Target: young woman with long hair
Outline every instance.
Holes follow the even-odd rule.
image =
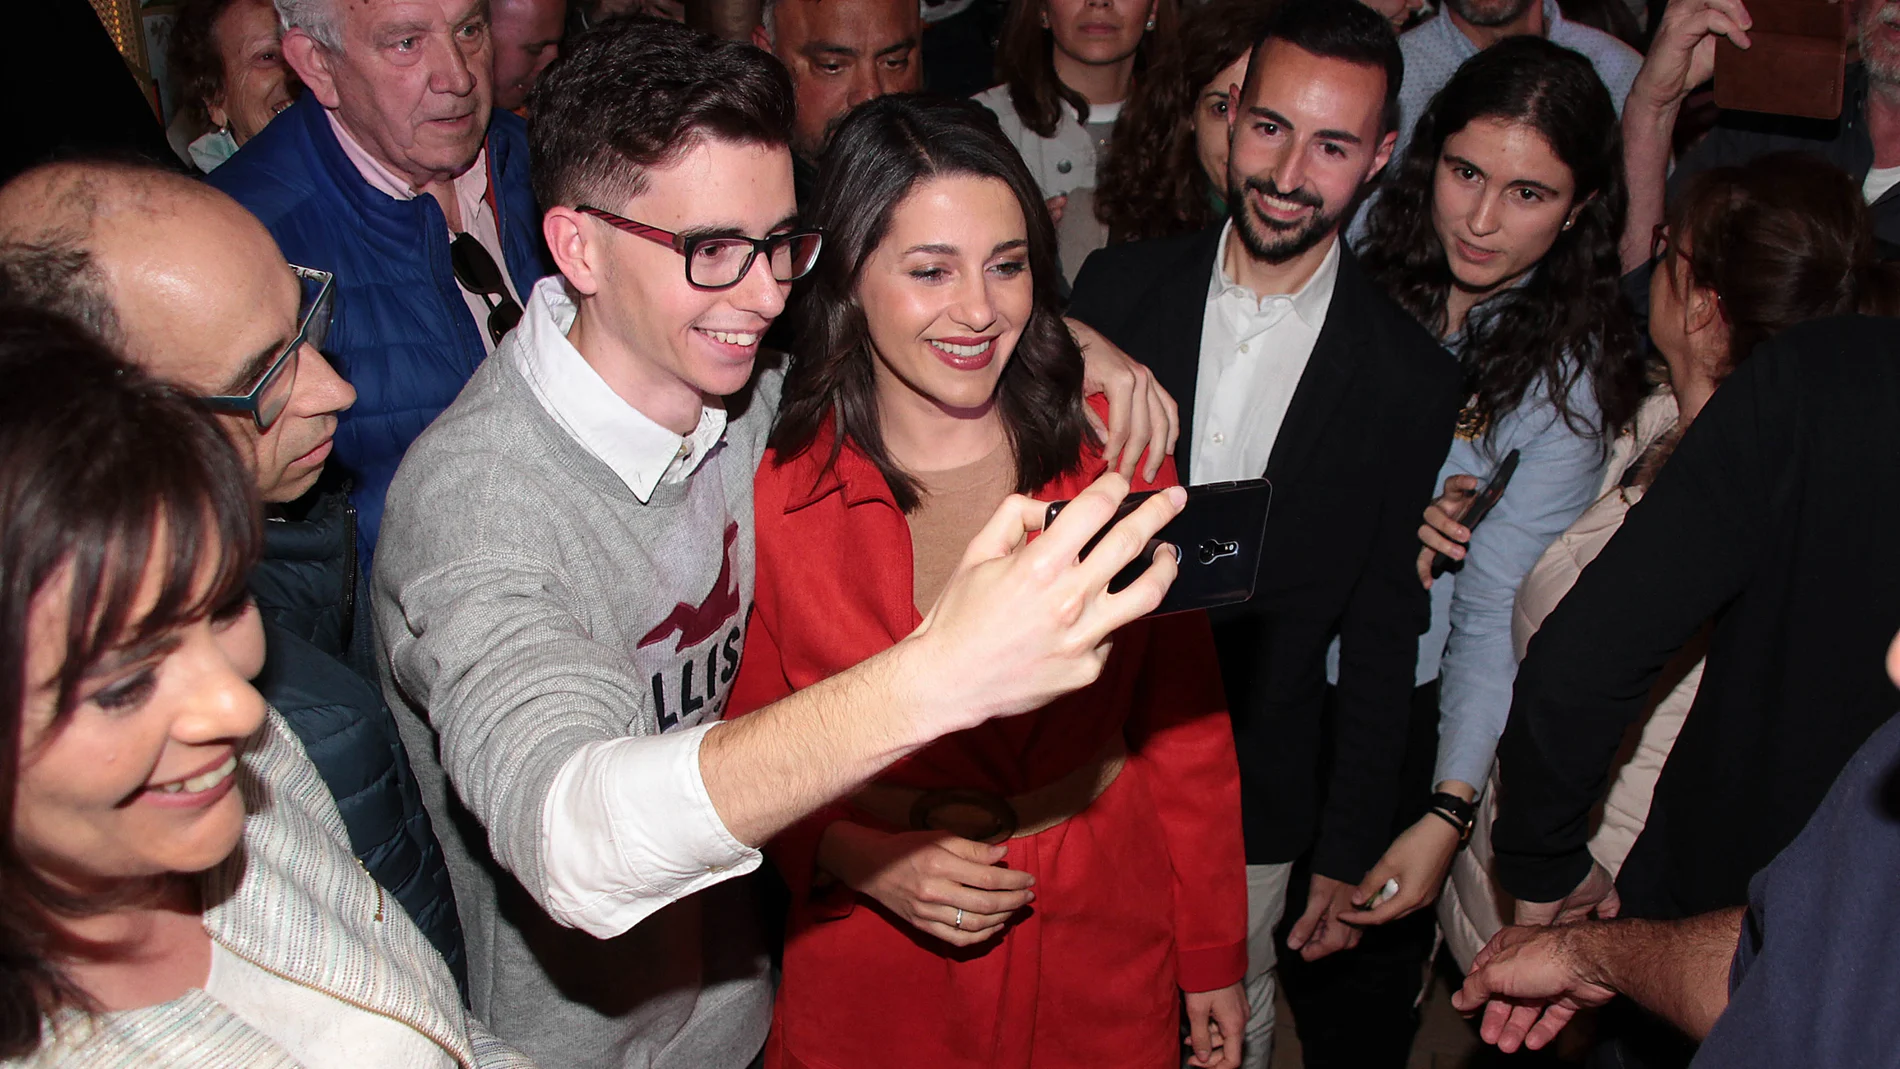
[[[793,893],[782,983],[766,1057],[769,1066],[1178,1066],[1180,1002],[1185,991],[1194,1066],[1237,1066],[1244,1017],[1245,895],[1237,767],[1208,624],[1200,613],[1140,622],[1120,631],[1100,682],[1038,711],[952,735],[901,761],[854,796],[789,830],[770,848]],[[875,654],[920,626],[982,521],[1013,491],[1052,501],[1073,496],[1106,467],[1084,415],[1080,357],[1057,311],[1052,230],[1032,178],[988,112],[969,102],[893,95],[859,106],[837,131],[806,218],[826,231],[826,250],[797,306],[798,338],[770,448],[755,483],[756,605],[729,714],[741,715]]]
[[[331,796],[291,730],[246,681],[264,664],[264,630],[245,586],[263,546],[254,478],[211,415],[185,394],[146,378],[69,322],[38,313],[4,309],[0,318],[0,578],[0,810],[8,833],[0,843],[0,1065],[198,1066],[214,1064],[319,1069],[529,1065],[480,1029],[464,1010],[447,964],[357,862]]]
[[[1586,59],[1539,37],[1504,40],[1467,61],[1427,107],[1411,143],[1371,213],[1361,263],[1395,298],[1459,357],[1470,394],[1440,476],[1490,477],[1513,451],[1519,456],[1513,480],[1480,528],[1460,569],[1431,580],[1431,626],[1420,643],[1412,734],[1414,755],[1395,841],[1361,882],[1357,900],[1374,905],[1358,922],[1384,926],[1435,902],[1508,716],[1516,665],[1509,624],[1517,586],[1543,551],[1594,499],[1609,445],[1635,412],[1643,389],[1635,332],[1619,290],[1618,242],[1625,205],[1618,121],[1611,97]],[[1377,936],[1414,943],[1418,958],[1391,954],[1394,970],[1408,969],[1415,995],[1418,962],[1432,946],[1428,914]],[[1394,982],[1394,1006],[1365,1006],[1366,1021],[1392,1021],[1413,1011],[1405,983]],[[1410,1029],[1366,1026],[1356,1031],[1410,1041]]]
[[[1154,65],[1135,86],[1116,123],[1112,147],[1098,177],[1094,208],[1111,242],[1143,240],[1199,230],[1226,219],[1229,91],[1244,82],[1251,51],[1269,28],[1278,0],[1212,0],[1190,9],[1182,18],[1178,46]]]
[[[1086,254],[1106,242],[1107,229],[1097,221],[1092,205],[1102,163],[1108,158],[1119,113],[1137,81],[1174,49],[1178,16],[1178,0],[1012,0],[997,48],[996,67],[1006,80],[974,98],[996,114],[1006,135],[1023,156],[1058,227],[1061,266],[1072,280]]]
[[[1651,241],[1654,269],[1649,288],[1649,331],[1668,378],[1646,398],[1636,417],[1615,442],[1597,499],[1543,554],[1520,588],[1513,619],[1513,639],[1520,660],[1537,629],[1618,529],[1664,465],[1678,440],[1723,382],[1760,343],[1801,322],[1836,314],[1900,314],[1900,267],[1877,260],[1870,218],[1857,182],[1833,165],[1808,153],[1785,153],[1700,173],[1690,182]],[[1695,641],[1673,658],[1647,712],[1638,742],[1614,773],[1589,850],[1613,878],[1645,824],[1656,783],[1700,686],[1704,641]],[[1438,911],[1449,948],[1464,967],[1504,922],[1489,869],[1494,798],[1488,791],[1468,849],[1457,858]],[[1444,507],[1427,510],[1428,523],[1443,537],[1434,547],[1454,551],[1469,534]]]

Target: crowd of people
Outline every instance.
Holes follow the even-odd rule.
[[[1886,545],[1900,502],[1900,0],[1854,0],[1838,121],[1692,113],[1720,47],[1752,48],[1746,0],[1397,2],[1346,0],[595,0],[184,0],[169,45],[180,108],[168,160],[67,149],[0,178],[0,1013],[4,1065],[837,1069],[878,1066],[1265,1069],[1286,1007],[1308,1067],[1405,1066],[1435,969],[1485,1041],[1608,1066],[1885,1065],[1900,1047],[1884,1003],[1900,838],[1900,565]],[[1184,562],[1163,531],[1199,486],[1265,478],[1273,495],[1252,596],[1209,611],[1152,616]]]

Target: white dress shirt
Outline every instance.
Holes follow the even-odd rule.
[[[1340,256],[1338,238],[1314,273],[1296,294],[1260,296],[1233,281],[1225,266],[1227,251],[1246,256],[1230,220],[1224,227],[1210,282],[1202,329],[1193,422],[1190,485],[1262,477],[1290,403],[1323,326],[1335,288]]]
[[[530,332],[525,344],[515,349],[517,368],[546,412],[579,444],[613,470],[642,503],[648,502],[660,482],[684,483],[710,454],[725,432],[727,413],[723,407],[703,406],[698,424],[689,436],[681,436],[661,426],[620,397],[567,339],[577,311],[559,274],[540,280],[534,288],[520,329]]]
[[[469,167],[453,181],[463,231],[473,236],[492,257],[499,269],[504,288],[519,302],[519,291],[510,276],[494,212],[490,209],[487,198],[489,178],[484,147]],[[387,167],[356,140],[338,120],[333,111],[326,110],[326,115],[343,151],[371,187],[399,201],[414,200],[420,193],[403,178]],[[487,326],[492,300],[499,302],[499,298],[488,298],[460,287],[463,298],[476,322],[486,351],[492,354],[497,345]],[[449,235],[452,242],[457,232],[451,226]]]
[[[1863,181],[1863,196],[1867,204],[1873,205],[1890,189],[1900,182],[1900,166],[1885,168],[1871,167]]]
[[[554,777],[542,808],[542,840],[549,912],[556,920],[604,939],[620,935],[669,903],[759,866],[761,854],[733,837],[716,812],[700,772],[699,749],[705,735],[720,723],[682,725],[667,733],[590,742],[568,758]],[[580,444],[609,467],[644,504],[661,483],[685,483],[719,444],[726,427],[726,410],[706,405],[694,433],[683,437],[660,426],[616,394],[566,338],[577,312],[560,276],[550,276],[534,286],[519,330],[526,333],[510,352],[541,406]]]

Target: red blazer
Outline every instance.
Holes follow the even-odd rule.
[[[1055,781],[1100,753],[1112,732],[1123,732],[1130,759],[1115,783],[1086,810],[1048,832],[1009,841],[1005,865],[1036,873],[1038,899],[1005,933],[977,947],[959,951],[889,916],[871,899],[835,885],[813,894],[812,879],[818,837],[836,819],[899,832],[841,801],[785,831],[769,849],[793,890],[785,969],[767,1063],[780,1066],[961,1065],[1063,1065],[1179,1065],[1175,990],[1214,990],[1241,981],[1245,968],[1246,898],[1236,757],[1209,626],[1201,613],[1133,623],[1118,633],[1108,665],[1097,683],[1028,715],[997,720],[941,739],[887,770],[880,780],[922,788],[979,787],[1010,796]],[[754,483],[758,565],[755,606],[727,716],[741,715],[871,657],[916,629],[910,531],[880,473],[849,444],[826,471],[830,431],[787,462],[769,451]],[[1073,497],[1106,469],[1098,450],[1089,450],[1077,473],[1059,478],[1035,495],[1048,501]],[[1154,486],[1175,483],[1171,461]]]

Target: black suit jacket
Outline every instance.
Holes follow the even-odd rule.
[[[1215,614],[1215,631],[1241,765],[1243,814],[1249,864],[1290,862],[1312,845],[1315,872],[1357,882],[1388,846],[1404,749],[1418,638],[1428,623],[1429,602],[1416,576],[1417,529],[1448,448],[1464,389],[1455,359],[1367,278],[1343,248],[1338,280],[1322,331],[1296,389],[1264,474],[1275,486],[1259,586],[1251,603]],[[1090,324],[1153,372],[1179,404],[1182,435],[1175,459],[1185,481],[1190,470],[1202,322],[1219,243],[1219,227],[1199,233],[1106,248],[1089,257],[1077,279],[1070,314]],[[1342,641],[1333,766],[1323,792],[1320,773],[1325,650],[1336,634]]]
[[[1599,803],[1626,727],[1640,715],[1665,662],[1713,616],[1715,623],[1697,696],[1657,784],[1647,821],[1617,877],[1625,916],[1673,918],[1745,903],[1750,877],[1795,838],[1855,752],[1900,705],[1884,667],[1886,649],[1900,626],[1900,558],[1893,541],[1900,524],[1900,320],[1854,317],[1797,325],[1758,347],[1710,399],[1626,522],[1534,636],[1516,679],[1513,707],[1499,748],[1504,803],[1493,831],[1497,875],[1505,888],[1524,901],[1553,901],[1568,893],[1589,870],[1589,811]]]

